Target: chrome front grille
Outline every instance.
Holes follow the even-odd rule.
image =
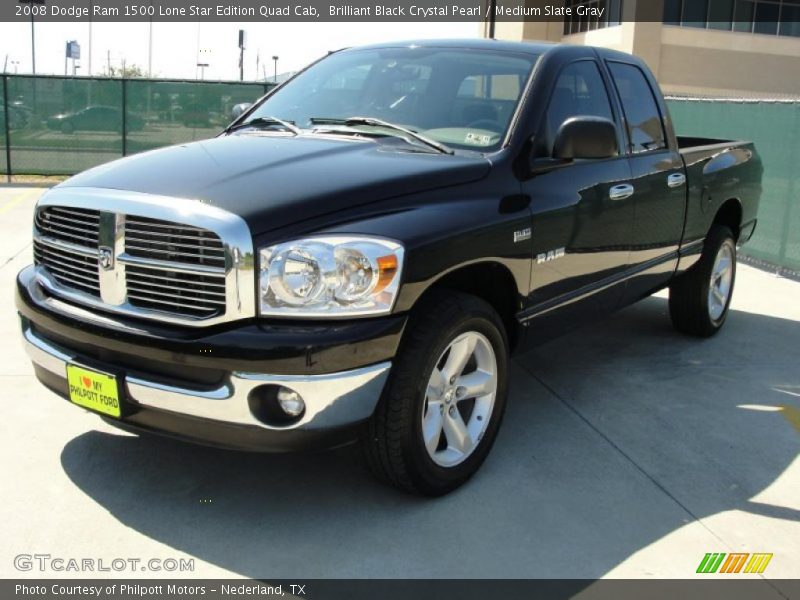
[[[126,271],[128,298],[132,305],[147,308],[201,317],[213,316],[224,312],[226,299],[224,279],[224,275],[214,276],[188,275],[159,268],[127,266]]]
[[[99,243],[99,229],[100,211],[56,206],[48,206],[37,211],[35,218],[35,224],[40,234],[58,240],[91,248],[97,248]]]
[[[99,298],[100,294],[100,289],[97,257],[84,254],[62,247],[51,246],[36,238],[34,242],[34,260],[35,264],[47,269],[59,284],[70,287]]]
[[[140,259],[136,265],[127,265],[126,270],[128,297],[131,304],[141,307],[178,313],[199,317],[207,317],[224,312],[226,299],[225,288],[225,248],[219,236],[206,229],[143,217],[127,216],[124,221],[124,248],[127,255]],[[177,266],[202,268],[206,274],[184,272],[176,270]],[[174,263],[170,267],[165,262]]]
[[[225,263],[225,251],[223,243],[217,235],[208,230],[147,218],[128,216],[125,220],[125,250],[129,255],[157,260],[169,260],[187,264],[208,266],[224,269]]]
[[[34,261],[39,269],[39,282],[52,294],[73,302],[103,310],[173,323],[199,326],[255,316],[255,287],[254,256],[249,229],[240,217],[197,201],[110,190],[56,188],[40,201],[34,219]]]

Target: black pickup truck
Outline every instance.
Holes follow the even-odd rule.
[[[34,264],[17,275],[17,304],[26,348],[43,385],[126,430],[163,434],[220,447],[273,451],[327,448],[357,441],[372,471],[397,487],[429,495],[444,494],[466,481],[480,467],[498,433],[507,398],[510,354],[669,287],[669,312],[677,330],[702,337],[716,333],[724,324],[734,285],[737,246],[753,236],[761,188],[762,163],[751,143],[676,137],[665,102],[647,66],[631,55],[587,47],[452,40],[371,46],[331,53],[258,101],[214,139],[144,153],[92,169],[52,189],[39,200],[34,216]]]

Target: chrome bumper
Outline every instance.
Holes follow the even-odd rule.
[[[320,375],[298,376],[240,372],[230,372],[218,388],[207,390],[198,390],[167,385],[133,373],[126,374],[120,384],[127,400],[136,405],[229,424],[254,426],[273,431],[290,430],[318,431],[357,423],[371,417],[384,386],[391,366],[390,361],[345,372]],[[306,411],[298,422],[283,426],[269,425],[255,418],[248,407],[248,395],[254,388],[266,384],[284,385],[298,392],[306,402]],[[25,350],[33,362],[41,368],[66,379],[66,364],[81,364],[80,357],[68,349],[56,345],[40,337],[28,326],[22,326]]]

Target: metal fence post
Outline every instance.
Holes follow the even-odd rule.
[[[788,257],[787,254],[789,250],[790,240],[790,236],[794,233],[791,229],[793,207],[793,203],[795,199],[796,177],[788,177],[789,185],[785,200],[784,211],[781,230],[781,236],[778,257],[778,264],[783,267],[798,268],[797,257]],[[800,131],[800,104],[796,105],[792,105],[795,109],[793,112],[792,126],[788,127],[788,131],[796,132]],[[792,154],[795,160],[800,156],[800,143],[797,136],[793,136],[794,146],[792,150]]]
[[[4,114],[4,125],[6,162],[7,178],[7,182],[11,183],[12,174],[11,167],[10,133],[10,119],[9,112],[8,89],[8,75],[4,73],[2,77],[3,79],[3,92]]]
[[[122,155],[123,157],[127,156],[127,133],[128,129],[127,124],[127,79],[125,78],[123,72],[123,76],[121,80],[122,92]]]

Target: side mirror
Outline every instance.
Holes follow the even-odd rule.
[[[556,135],[553,152],[553,157],[562,160],[587,159],[599,159],[610,158],[618,154],[618,144],[616,127],[613,122],[605,118],[589,116],[577,116],[568,119],[562,124]]]
[[[233,120],[237,119],[252,106],[252,103],[240,103],[233,106],[232,112],[232,116]]]

